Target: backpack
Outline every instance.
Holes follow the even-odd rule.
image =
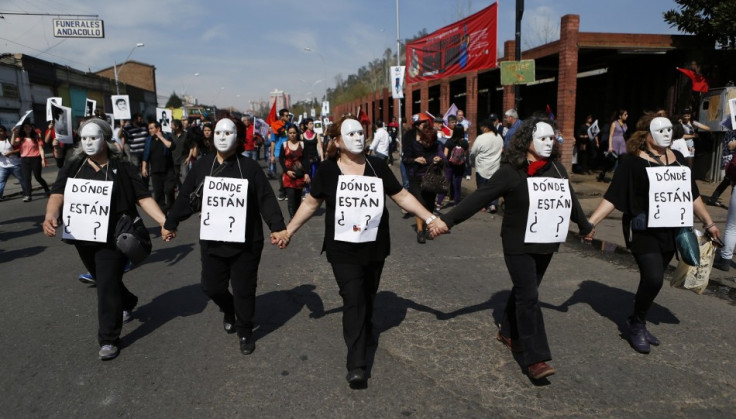
[[[466,160],[465,150],[461,146],[457,145],[453,147],[453,148],[449,157],[449,163],[457,166],[464,165]]]

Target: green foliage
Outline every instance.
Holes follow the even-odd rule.
[[[679,5],[680,10],[670,10],[663,13],[665,22],[683,32],[690,33],[710,42],[716,42],[722,49],[736,49],[736,2],[732,0],[673,0]]]
[[[178,108],[182,107],[183,103],[180,97],[174,92],[173,92],[169,98],[165,106],[167,108]]]

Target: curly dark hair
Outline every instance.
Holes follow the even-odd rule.
[[[514,134],[509,143],[508,147],[504,152],[502,159],[502,163],[507,163],[511,165],[515,168],[523,168],[528,164],[527,157],[527,153],[533,140],[533,135],[537,122],[543,122],[549,124],[549,120],[540,118],[533,118],[523,122]],[[551,161],[558,160],[560,156],[559,143],[554,141],[552,153],[548,159]]]

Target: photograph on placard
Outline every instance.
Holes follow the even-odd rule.
[[[62,104],[62,98],[60,97],[49,97],[48,99],[47,97],[46,108],[46,121],[48,122],[53,120],[51,104],[56,104],[54,105],[61,106]]]
[[[170,133],[172,132],[171,123],[171,110],[166,108],[156,108],[156,120],[160,123],[162,132]]]
[[[72,116],[71,108],[52,104],[52,118],[54,125],[55,134],[58,141],[62,143],[69,144],[73,143],[72,132],[71,134]]]
[[[113,110],[114,118],[119,120],[126,119],[126,120],[131,118],[129,96],[127,95],[112,95],[111,98],[112,106]]]
[[[85,117],[93,116],[95,115],[96,105],[96,101],[88,98],[86,100],[85,113]]]

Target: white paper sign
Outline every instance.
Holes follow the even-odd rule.
[[[335,212],[335,240],[354,243],[371,242],[375,241],[384,208],[384,194],[383,183],[380,178],[354,175],[340,175],[338,179]]]
[[[316,110],[315,108],[311,108],[310,111],[310,116],[313,120],[316,116]]]
[[[73,144],[73,139],[71,127],[72,125],[72,111],[70,107],[58,106],[52,103],[51,105],[52,109],[52,115],[56,139],[61,143],[68,144]]]
[[[128,95],[112,95],[111,98],[113,112],[115,119],[122,120],[128,120],[131,118],[130,109],[130,104]]]
[[[649,190],[649,202],[648,227],[686,227],[693,226],[693,202],[691,186],[691,170],[685,166],[665,166],[661,167],[646,167],[650,185]]]
[[[323,101],[322,104],[322,111],[321,115],[325,116],[329,114],[330,110],[330,106],[329,101]]]
[[[529,206],[524,243],[556,243],[565,241],[568,233],[572,204],[572,200],[568,180],[548,177],[539,177],[535,178],[527,178],[529,197]]]
[[[314,132],[320,135],[324,134],[323,133],[323,127],[322,122],[320,119],[316,119],[315,121],[314,119]]]
[[[171,121],[171,117],[172,113],[170,109],[164,108],[156,108],[156,120],[160,123],[162,132],[170,133],[172,132]]]
[[[60,106],[62,105],[62,98],[60,97],[49,97],[48,99],[47,97],[46,110],[46,120],[47,122],[53,120],[51,104],[53,103],[54,104]]]
[[[84,116],[86,117],[95,115],[96,105],[96,101],[88,98],[86,100],[85,114]]]
[[[728,101],[730,113],[731,121],[731,125],[732,127],[736,127],[736,98],[733,98]]]
[[[200,239],[216,241],[245,243],[247,201],[248,179],[243,179],[206,176],[204,181],[200,228]]]
[[[400,99],[404,98],[403,90],[404,88],[405,66],[391,66],[390,71],[391,76],[392,96],[393,99]]]
[[[14,127],[21,127],[26,119],[33,111],[34,110],[28,110],[19,120],[15,125]]]
[[[70,239],[95,242],[107,242],[110,209],[113,181],[103,181],[83,179],[69,178],[65,186],[63,216],[62,222],[63,226],[63,239]]]

